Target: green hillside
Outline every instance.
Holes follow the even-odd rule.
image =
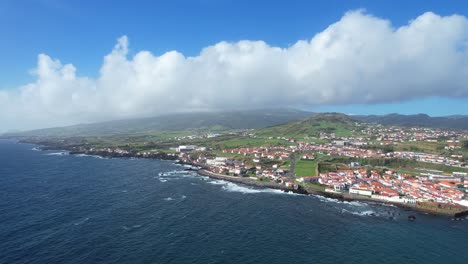
[[[336,113],[325,113],[313,115],[307,118],[271,127],[264,129],[258,130],[257,135],[262,136],[280,136],[301,138],[306,137],[317,137],[335,134],[336,137],[348,137],[352,135],[353,131],[359,129],[359,122],[344,114]]]
[[[257,129],[292,121],[300,119],[310,115],[313,113],[292,109],[262,109],[258,110],[250,110],[238,111],[186,113],[174,114],[145,118],[112,121],[89,124],[82,124],[70,126],[44,129],[14,133],[5,136],[41,136],[62,137],[85,136],[101,136],[146,133],[158,131],[159,132],[163,131],[170,132],[175,131],[198,130],[210,131],[215,132],[236,129]]]

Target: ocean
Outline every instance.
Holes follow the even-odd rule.
[[[453,221],[447,218],[406,211],[397,207],[357,202],[343,202],[318,196],[305,196],[268,189],[258,189],[199,176],[170,161],[134,159],[107,159],[94,156],[72,155],[59,151],[38,151],[34,145],[20,144],[7,140],[0,140],[0,263],[201,263],[436,263],[468,263],[468,221]],[[411,213],[418,218],[413,222],[406,220]]]

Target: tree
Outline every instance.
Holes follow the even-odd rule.
[[[464,140],[462,143],[462,148],[464,149],[468,149],[468,140]]]

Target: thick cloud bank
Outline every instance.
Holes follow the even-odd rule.
[[[0,122],[8,128],[32,128],[137,116],[147,116],[178,111],[210,110],[307,105],[392,102],[427,96],[468,97],[468,19],[457,15],[444,17],[428,12],[411,21],[405,26],[394,28],[389,21],[358,11],[345,13],[341,19],[313,37],[310,41],[302,40],[287,48],[273,47],[262,41],[240,41],[235,43],[221,42],[203,49],[197,57],[186,57],[175,50],[159,55],[144,51],[137,52],[131,59],[128,55],[128,40],[126,36],[121,37],[111,52],[105,58],[97,79],[76,75],[74,65],[65,64],[44,54],[39,54],[36,71],[37,81],[19,88],[0,92]]]

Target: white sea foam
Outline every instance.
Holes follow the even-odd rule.
[[[163,183],[169,181],[166,179],[161,179],[160,177],[159,181]]]
[[[48,153],[44,155],[53,156],[57,156],[68,155],[68,152],[62,151],[64,152],[58,152]]]
[[[288,194],[280,190],[272,189],[256,189],[248,187],[246,187],[234,184],[229,182],[224,187],[223,185],[223,189],[229,192],[240,192],[245,194],[260,193],[269,193],[284,194]]]
[[[364,203],[357,201],[341,201],[337,199],[330,198],[319,195],[311,195],[317,198],[323,202],[328,202],[340,204],[356,206],[361,207],[369,206],[365,203]]]
[[[30,150],[36,151],[40,151],[42,150],[36,147],[35,147]]]
[[[360,216],[380,216],[376,212],[371,210],[361,211],[351,211],[344,209],[342,209],[343,214],[344,213],[347,213]]]
[[[361,202],[355,201],[343,201],[344,205],[345,204],[356,206],[362,206],[360,207],[364,206],[368,206],[366,204]]]
[[[90,218],[85,218],[79,221],[74,223],[75,227],[76,226],[80,225],[88,221],[89,219]]]
[[[97,155],[80,154],[79,154],[76,154],[73,156],[78,157],[91,157],[101,159],[105,159],[104,157]]]
[[[281,190],[265,188],[256,188],[245,186],[240,185],[230,182],[222,180],[215,180],[207,182],[214,185],[221,185],[223,190],[230,192],[238,192],[246,194],[264,193],[285,194],[289,194],[297,195],[291,192],[285,192]]]
[[[215,180],[207,182],[210,184],[217,185],[224,185],[228,183],[228,182],[221,180]]]
[[[163,199],[166,201],[171,201],[174,199],[172,197],[168,197]]]
[[[195,173],[191,171],[179,170],[175,170],[171,171],[159,173],[158,174],[159,177],[165,177],[165,179],[172,179],[191,178],[195,177],[196,175]]]
[[[143,226],[138,224],[136,225],[129,226],[131,227],[125,225],[121,227],[126,231],[129,231],[135,229],[137,229]]]

